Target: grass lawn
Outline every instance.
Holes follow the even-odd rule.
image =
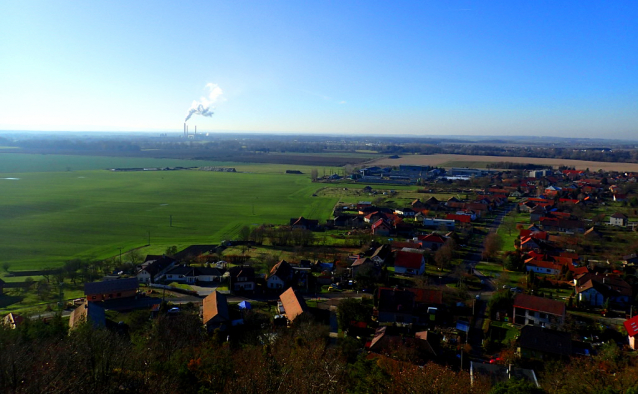
[[[191,291],[193,290],[191,286],[187,284],[186,284],[174,282],[167,284],[172,287],[181,289]]]
[[[534,293],[538,293],[535,295],[542,295],[543,297],[550,298],[550,294],[553,299],[562,301],[566,302],[570,295],[574,295],[574,290],[569,289],[547,288],[540,288]]]
[[[486,262],[482,261],[476,265],[476,269],[485,275],[494,279],[497,280],[505,276],[507,280],[503,283],[511,287],[515,287],[521,286],[521,281],[524,281],[526,277],[526,274],[522,272],[504,270],[501,264]]]
[[[310,181],[309,177],[279,174],[256,174],[195,171],[141,172],[115,172],[96,170],[64,172],[28,172],[5,175],[19,180],[1,180],[0,220],[0,248],[3,252],[3,261],[11,264],[11,271],[38,269],[59,266],[65,261],[77,257],[101,259],[119,254],[119,247],[123,251],[147,245],[150,237],[151,246],[142,249],[142,253],[161,253],[170,245],[210,244],[234,237],[241,226],[266,223],[285,224],[291,218],[300,216],[323,220],[329,218],[337,197],[312,197],[313,193],[322,186]]]
[[[519,231],[515,229],[510,232],[501,227],[497,230],[497,234],[498,234],[502,242],[503,247],[502,250],[505,251],[515,251],[515,240],[518,239]]]
[[[503,344],[509,344],[511,341],[516,339],[520,332],[513,324],[505,322],[496,321],[492,321],[491,324],[492,331],[491,334],[493,340],[499,341]]]
[[[206,166],[223,167],[233,167],[239,172],[282,174],[287,170],[297,170],[302,171],[304,175],[288,175],[292,177],[309,177],[311,169],[318,169],[320,176],[324,171],[328,174],[342,171],[342,167],[330,167],[289,164],[254,163],[225,162],[217,161],[149,158],[65,155],[33,154],[22,154],[1,152],[0,157],[0,174],[14,174],[34,172],[67,172],[116,168],[163,167],[202,167]]]

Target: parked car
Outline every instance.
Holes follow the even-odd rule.
[[[513,287],[509,290],[512,292],[521,293],[523,292],[523,290],[517,287]]]

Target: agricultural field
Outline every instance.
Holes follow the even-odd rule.
[[[243,165],[250,173],[226,173],[202,171],[114,172],[103,170],[76,170],[57,172],[34,172],[50,165],[64,168],[74,161],[76,168],[95,166],[106,167],[142,166],[136,159],[62,157],[49,163],[50,155],[30,166],[22,163],[9,172],[12,161],[0,153],[0,218],[0,246],[3,261],[11,265],[11,271],[32,270],[58,266],[75,257],[102,259],[143,246],[142,253],[161,253],[170,245],[211,244],[233,237],[241,226],[267,223],[286,224],[290,218],[302,216],[313,219],[328,220],[338,198],[313,195],[322,185],[311,183],[309,175],[282,175],[280,165]],[[145,164],[150,166],[185,165],[184,161],[171,163]]]
[[[360,183],[358,184],[344,184],[338,186],[334,185],[326,186],[318,190],[316,194],[323,197],[336,197],[341,202],[348,204],[355,204],[360,201],[368,201],[372,202],[378,200],[377,203],[390,205],[398,207],[408,207],[410,203],[416,199],[421,199],[421,201],[425,201],[431,197],[435,197],[440,201],[445,201],[454,196],[461,196],[457,193],[419,193],[417,190],[423,187],[411,186],[401,186],[384,184],[382,185]],[[364,192],[362,189],[367,186],[373,187],[373,192]]]
[[[27,154],[0,152],[0,177],[18,177],[20,173],[31,172],[66,172],[88,170],[100,170],[113,168],[170,167],[232,167],[241,172],[262,173],[283,174],[287,170],[298,170],[309,176],[312,169],[318,169],[319,175],[337,173],[341,173],[343,169],[334,165],[321,167],[306,165],[274,164],[268,163],[259,164],[240,162],[217,161],[128,157],[89,156],[71,155]]]
[[[395,159],[384,158],[370,163],[368,165],[385,166],[414,165],[423,165],[436,166],[448,168],[455,167],[463,167],[484,168],[490,163],[502,162],[525,163],[543,165],[550,167],[557,167],[561,165],[572,166],[578,169],[588,169],[595,171],[601,169],[605,171],[624,171],[631,172],[638,171],[638,163],[624,163],[602,162],[560,159],[523,157],[493,156],[460,155],[450,154],[434,154],[432,155],[408,155]]]

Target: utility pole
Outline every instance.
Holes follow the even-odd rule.
[[[122,247],[119,247],[119,256],[120,264],[122,264]]]
[[[150,229],[148,232],[148,244],[150,247],[151,243],[150,234]]]

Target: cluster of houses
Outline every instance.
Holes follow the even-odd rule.
[[[532,224],[526,229],[521,229],[517,245],[523,257],[525,271],[544,275],[548,275],[563,278],[562,283],[572,287],[579,306],[584,307],[600,308],[606,305],[611,309],[627,311],[633,299],[633,287],[622,278],[622,272],[615,270],[602,270],[596,267],[590,267],[581,260],[578,254],[571,250],[565,250],[561,245],[560,237],[551,235],[545,231],[541,231]]]
[[[489,192],[477,194],[470,198],[462,199],[452,197],[446,201],[440,201],[433,196],[426,200],[416,199],[407,206],[394,209],[374,206],[371,201],[361,201],[352,207],[345,206],[334,213],[335,218],[330,222],[331,227],[360,228],[369,227],[371,234],[375,236],[394,236],[411,237],[418,233],[418,229],[422,227],[432,229],[452,231],[459,225],[469,224],[484,216],[489,212],[507,203],[509,197],[505,194],[492,194]]]

